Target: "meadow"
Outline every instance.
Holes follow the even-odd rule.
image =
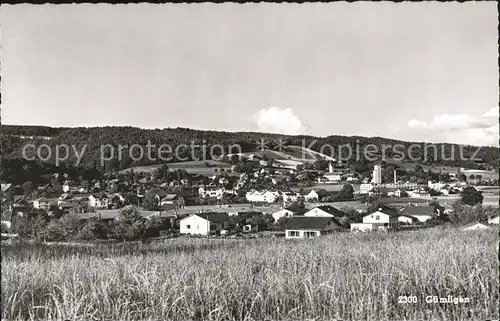
[[[192,174],[196,174],[200,175],[211,176],[215,174],[214,170],[218,170],[222,168],[227,169],[231,167],[231,165],[227,163],[210,160],[205,161],[191,161],[172,163],[167,164],[170,170],[184,169],[187,173]],[[150,165],[148,166],[140,166],[127,169],[117,172],[120,173],[124,173],[129,171],[133,168],[134,172],[151,173],[160,168],[163,165]],[[210,167],[206,167],[205,163],[209,163]],[[228,171],[228,175],[235,175],[233,172],[229,173]]]
[[[499,294],[498,255],[498,231],[465,232],[453,229],[435,229],[397,233],[337,234],[314,240],[296,241],[281,239],[231,240],[203,239],[176,239],[161,243],[104,245],[89,247],[52,246],[28,244],[2,244],[1,315],[6,320],[257,320],[461,320],[477,320],[498,319]],[[445,297],[449,295],[470,299],[470,303],[425,303],[425,296]],[[398,296],[415,295],[418,303],[398,303]]]

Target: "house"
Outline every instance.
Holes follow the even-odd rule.
[[[434,182],[429,180],[428,183],[428,188],[433,190],[435,191],[439,191],[446,187],[447,185],[446,183],[442,182]]]
[[[13,211],[14,210],[8,210],[1,213],[1,225],[9,229],[12,227]]]
[[[452,190],[452,188],[448,185],[446,185],[442,187],[439,191],[441,194],[446,196],[449,195]]]
[[[84,204],[83,202],[76,200],[70,200],[72,201],[67,201],[59,204],[58,207],[61,210],[65,212],[74,213],[82,213],[86,211],[87,209],[88,204]]]
[[[410,205],[401,209],[400,212],[401,215],[408,216],[416,218],[419,222],[425,222],[430,219],[437,214],[437,210],[435,206],[416,206]]]
[[[273,219],[274,217],[275,222],[284,217],[291,217],[295,215],[296,213],[295,214],[292,210],[285,208],[273,213],[272,212]]]
[[[429,192],[422,190],[415,190],[411,191],[408,191],[407,193],[409,197],[416,198],[420,198],[424,199],[427,198],[431,198],[431,196]]]
[[[184,206],[185,202],[184,203],[184,198],[176,194],[168,194],[161,200],[160,204],[161,206],[169,204],[171,205],[175,205],[180,207]]]
[[[33,206],[36,210],[37,209],[48,211],[50,210],[52,203],[52,201],[48,199],[44,198],[39,198],[33,201]]]
[[[303,214],[305,215],[303,216],[310,217],[341,217],[345,216],[345,213],[339,210],[332,206],[328,205],[322,205],[324,206],[319,206],[312,209]]]
[[[484,224],[478,222],[474,222],[474,223],[469,224],[463,227],[462,228],[463,231],[479,230],[486,229],[490,229],[492,228]]]
[[[319,196],[317,192],[313,190],[311,190],[308,194],[304,196],[306,201],[309,202],[317,202],[319,200]]]
[[[225,213],[196,213],[184,218],[180,220],[180,234],[200,235],[204,235],[219,234],[221,230],[227,229],[228,225],[229,216]]]
[[[413,224],[417,222],[418,220],[416,218],[409,216],[404,215],[400,215],[399,217],[398,215],[398,222],[406,224]]]
[[[487,222],[489,223],[487,224],[499,225],[499,216],[500,218],[499,214],[496,214],[496,215],[489,217]]]
[[[0,191],[2,192],[6,192],[11,188],[12,184],[10,183],[4,183],[0,184]]]
[[[265,191],[251,191],[246,193],[246,199],[250,202],[270,203],[274,203],[277,199],[279,195],[279,193],[277,192]]]
[[[71,193],[64,193],[58,198],[58,202],[57,205],[60,206],[61,206],[61,204],[67,203],[76,199],[74,197]]]
[[[120,193],[116,193],[112,194],[107,194],[109,206],[116,209],[122,207],[126,200],[125,199]]]
[[[109,199],[107,195],[90,195],[88,198],[89,202],[89,206],[93,208],[102,209],[107,209],[109,206]]]
[[[368,194],[374,187],[374,185],[370,183],[362,183],[364,184],[360,184],[360,194]]]
[[[326,183],[337,182],[342,180],[342,175],[339,173],[327,173],[320,177],[318,179],[318,183]]]
[[[294,239],[315,238],[324,235],[330,234],[336,231],[344,230],[344,228],[337,220],[332,217],[314,217],[298,216],[294,216],[288,223],[285,227],[285,237],[288,239]]]
[[[393,227],[398,226],[400,221],[398,213],[391,209],[387,208],[379,208],[378,211],[364,216],[361,223],[351,223],[351,231],[362,231],[383,230],[387,230]]]
[[[209,189],[205,189],[205,187],[199,187],[198,192],[199,196],[203,198],[213,198],[222,199],[223,195],[226,194],[230,194],[237,195],[237,192],[233,190],[227,190],[224,188]]]
[[[401,197],[402,192],[401,189],[397,188],[377,187],[373,187],[368,193],[369,196],[382,197],[382,196],[395,197]]]
[[[284,203],[288,203],[297,202],[300,196],[302,196],[298,193],[290,192],[282,192],[282,198]]]

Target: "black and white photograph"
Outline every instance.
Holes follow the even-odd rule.
[[[499,321],[499,257],[499,37],[497,1],[437,2],[338,2],[313,3],[145,3],[1,4],[0,82],[1,321],[12,321],[373,321]]]

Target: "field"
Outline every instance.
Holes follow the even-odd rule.
[[[335,318],[346,320],[475,320],[498,319],[498,242],[497,231],[464,232],[457,230],[433,229],[422,231],[386,234],[340,234],[309,241],[291,241],[282,239],[230,240],[180,239],[146,245],[101,245],[93,248],[85,247],[30,245],[2,245],[2,319],[15,320],[254,320],[331,320]],[[469,298],[470,303],[425,303],[425,296],[448,297]],[[398,303],[398,296],[414,295],[419,303]]]
[[[227,169],[231,167],[231,165],[226,163],[210,160],[206,161],[210,164],[210,168],[205,165],[205,161],[191,161],[172,163],[167,164],[170,170],[184,169],[190,174],[196,174],[208,176],[214,175],[214,169],[218,170],[221,168]],[[139,172],[150,173],[161,167],[163,165],[151,165],[149,166],[145,166],[133,167],[134,172]],[[120,171],[120,173],[124,173],[131,170],[130,168],[125,170]],[[227,173],[230,175],[235,175],[232,173]]]
[[[482,175],[483,178],[490,179],[499,179],[499,173],[490,171],[478,170],[470,169],[466,169],[461,172],[468,176],[473,175]],[[460,167],[446,166],[433,166],[421,165],[425,172],[429,170],[430,168],[432,172],[438,173],[440,171],[443,173],[456,174]],[[404,162],[397,160],[390,159],[386,159],[387,164],[393,164],[398,165],[408,171],[414,169],[417,163],[413,162]]]

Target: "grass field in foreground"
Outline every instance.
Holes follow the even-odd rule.
[[[146,245],[119,245],[76,248],[72,247],[33,245],[2,245],[1,293],[2,319],[15,320],[234,320],[303,320],[307,318],[322,320],[341,318],[345,320],[475,320],[498,319],[498,237],[495,231],[464,232],[457,230],[431,229],[422,231],[387,234],[340,234],[309,241],[292,241],[281,239],[229,240],[186,239]],[[451,296],[471,299],[469,304],[428,304],[423,301],[427,295],[443,297]],[[415,295],[419,303],[398,304],[398,296]]]

